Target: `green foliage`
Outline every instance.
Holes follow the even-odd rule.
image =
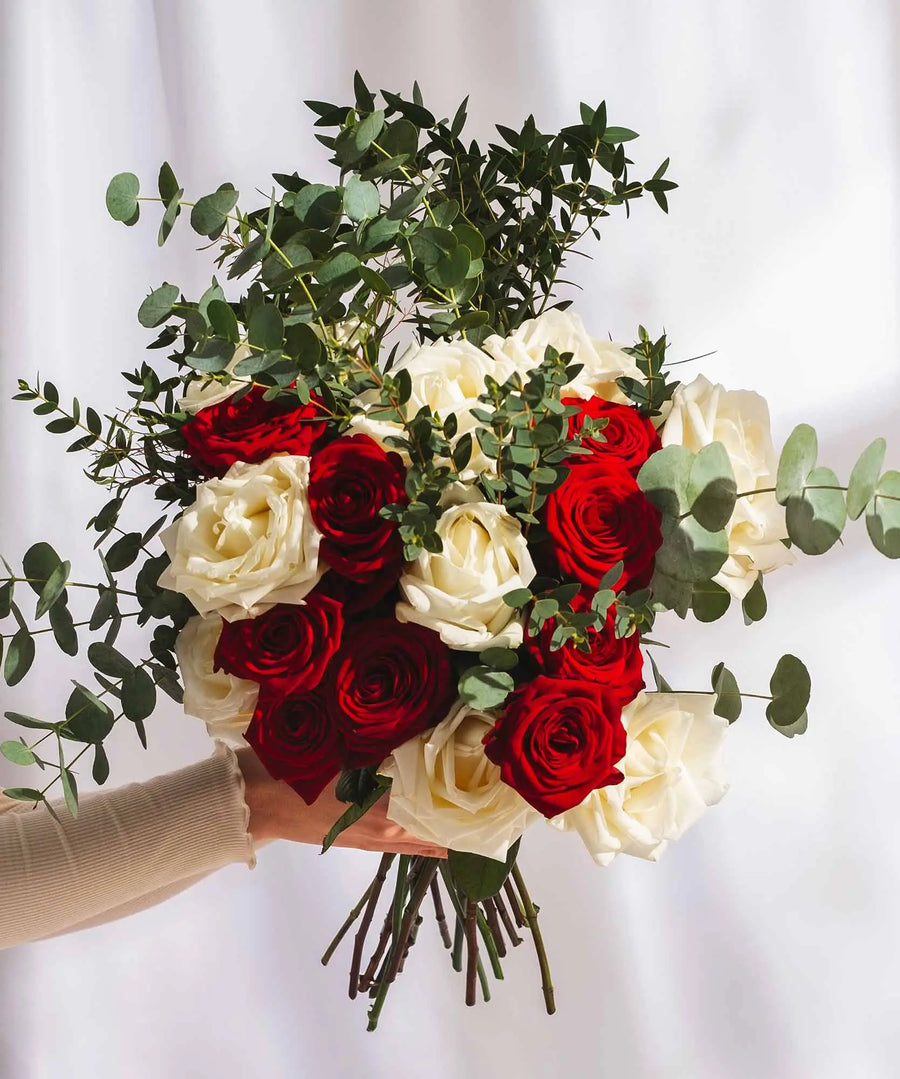
[[[892,559],[900,557],[900,471],[887,471],[879,480],[866,509],[866,525],[868,533],[873,544],[879,552]]]
[[[492,897],[499,892],[510,873],[518,855],[519,841],[517,840],[509,849],[506,859],[501,861],[470,853],[451,850],[448,853],[448,867],[458,890],[470,900],[480,902]]]
[[[806,710],[810,695],[810,677],[806,667],[797,657],[786,653],[778,662],[770,682],[770,690],[773,698],[766,709],[766,716],[773,728],[788,737],[804,733],[807,728],[807,715]]]
[[[481,710],[491,709],[502,704],[514,688],[514,681],[511,675],[506,671],[479,664],[468,668],[460,677],[458,686],[460,698],[473,708]]]
[[[119,173],[110,181],[106,194],[106,203],[107,209],[113,219],[133,226],[139,218],[139,205],[137,200],[139,192],[139,180],[133,173]]]
[[[886,451],[886,444],[884,438],[876,438],[861,454],[851,473],[846,494],[848,516],[853,520],[858,519],[866,509],[876,492]]]
[[[380,800],[390,789],[391,781],[385,777],[378,775],[374,786],[361,802],[353,802],[331,828],[324,838],[321,852],[325,853],[334,843],[341,833],[354,824]]]
[[[711,676],[712,688],[716,698],[714,709],[714,713],[732,723],[740,716],[742,709],[742,697],[734,674],[721,662],[714,667]]]

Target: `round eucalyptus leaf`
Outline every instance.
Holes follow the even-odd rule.
[[[199,234],[214,238],[219,234],[226,224],[228,216],[237,203],[240,193],[230,186],[223,186],[217,191],[200,198],[192,209],[190,221],[193,229]]]
[[[713,711],[717,715],[732,723],[740,716],[742,709],[742,699],[735,676],[723,663],[719,663],[712,673],[712,687],[716,696],[716,700]]]
[[[866,525],[868,533],[873,544],[879,552],[892,559],[900,557],[900,472],[891,470],[885,473],[881,478],[866,511]]]
[[[877,438],[863,451],[853,468],[848,484],[846,496],[848,517],[853,520],[859,519],[876,491],[886,450],[886,444],[884,438]]]
[[[700,450],[693,459],[688,481],[686,494],[692,516],[705,528],[711,531],[718,531],[726,526],[734,511],[737,489],[730,460],[724,446],[718,442],[713,442]]]
[[[110,181],[106,193],[106,203],[107,209],[113,219],[131,225],[137,221],[139,213],[139,206],[137,200],[140,187],[138,178],[134,174],[126,172],[118,174]]]
[[[767,718],[771,725],[783,733],[802,733],[806,728],[806,711],[809,701],[811,684],[808,670],[801,660],[789,653],[780,657],[770,681],[770,691],[773,697],[766,710]],[[802,729],[795,729],[802,724]]]
[[[762,620],[767,612],[767,600],[763,585],[763,575],[760,573],[742,601],[742,608],[745,624],[749,625]]]
[[[153,328],[161,324],[169,317],[178,298],[180,290],[176,285],[165,283],[150,293],[141,304],[138,313],[138,322],[146,328]]]
[[[380,212],[380,198],[378,189],[374,183],[360,179],[356,174],[351,174],[344,186],[343,199],[343,205],[344,211],[349,218],[356,223],[360,223],[373,219]]]
[[[847,519],[847,509],[843,491],[834,472],[826,467],[816,467],[808,475],[799,493],[791,495],[785,502],[785,518],[789,539],[807,555],[819,555],[829,550],[841,536]]]
[[[511,676],[504,671],[494,670],[485,666],[477,665],[464,672],[459,681],[459,693],[462,700],[474,708],[483,710],[495,707],[503,703],[514,688],[514,682]]]
[[[649,500],[665,515],[674,517],[687,512],[691,504],[687,494],[694,454],[684,446],[672,445],[653,453],[642,466],[637,477],[637,482]]]
[[[309,184],[298,192],[294,201],[294,215],[312,229],[329,229],[338,218],[342,209],[342,198],[339,190],[322,184]]]
[[[776,499],[781,505],[785,504],[790,496],[798,492],[815,466],[818,452],[817,438],[815,430],[807,424],[799,424],[792,432],[785,443],[779,459],[776,480]]]
[[[719,584],[710,580],[697,583],[693,586],[691,601],[691,608],[698,621],[706,623],[716,621],[726,613],[731,603],[731,594]]]
[[[728,538],[724,531],[710,532],[692,517],[686,517],[679,520],[663,520],[663,543],[656,556],[656,565],[661,572],[677,580],[688,582],[700,582],[709,580],[717,574],[728,557]]]

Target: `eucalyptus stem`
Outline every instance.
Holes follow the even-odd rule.
[[[532,935],[534,942],[542,977],[542,987],[547,1013],[551,1015],[555,1013],[556,1008],[554,991],[549,964],[540,928],[538,922],[538,912],[533,903],[517,864],[512,867],[512,876],[522,901],[526,921]]]

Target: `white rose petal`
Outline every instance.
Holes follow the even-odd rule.
[[[452,446],[465,434],[473,431],[478,424],[470,409],[479,407],[478,397],[485,392],[485,376],[490,375],[502,384],[513,372],[513,364],[507,360],[494,358],[464,339],[449,341],[439,341],[409,349],[391,370],[393,376],[402,370],[408,371],[411,381],[411,395],[405,407],[407,417],[413,417],[424,405],[443,418],[453,413],[459,422],[457,432],[450,442]],[[367,434],[383,445],[386,437],[403,435],[402,425],[361,414],[353,417],[351,424],[353,430]],[[472,455],[465,475],[470,476],[493,469],[493,465],[474,442]],[[361,396],[355,403],[369,412],[378,407],[379,393],[372,389]]]
[[[237,377],[233,377],[227,386],[215,379],[211,380],[200,377],[189,383],[183,398],[178,401],[178,405],[181,410],[188,413],[195,413],[204,408],[221,403],[233,395],[240,387],[248,385],[248,380]],[[252,349],[245,344],[237,347],[231,361],[227,364],[225,371],[230,375],[238,363],[252,355]]]
[[[673,395],[671,408],[661,432],[662,446],[681,445],[695,452],[714,441],[722,443],[727,451],[740,493],[774,486],[777,461],[771,434],[769,411],[765,399],[755,392],[740,390],[729,391],[720,385],[714,385],[701,375],[689,384],[679,386]],[[738,499],[728,527],[729,557],[713,580],[739,600],[745,596],[759,576],[794,561],[794,554],[780,541],[787,537],[784,511],[771,492]]]
[[[729,722],[713,713],[715,698],[713,694],[643,693],[623,709],[622,719],[628,735],[626,756],[616,765],[625,777],[622,783],[593,791],[581,804],[549,821],[562,830],[577,830],[595,862],[607,866],[619,852],[657,861],[669,841],[678,839],[708,808],[718,802],[727,789],[720,772],[721,747]]]
[[[484,341],[484,349],[500,363],[509,363],[524,376],[543,361],[548,344],[561,353],[573,353],[571,363],[584,365],[572,382],[563,388],[561,396],[585,399],[595,396],[624,404],[628,400],[616,384],[616,379],[625,376],[641,379],[641,374],[633,358],[626,354],[619,345],[589,336],[580,317],[573,312],[550,309],[534,319],[524,321],[507,339],[495,334]]]
[[[175,649],[184,688],[183,706],[186,713],[204,720],[211,736],[236,745],[244,744],[242,736],[249,724],[255,710],[259,691],[257,683],[214,669],[214,655],[220,637],[223,620],[218,614],[207,617],[192,617],[185,625],[176,639]]]
[[[456,850],[504,860],[509,848],[540,815],[512,788],[501,781],[499,768],[486,757],[482,741],[496,721],[491,715],[472,709],[460,700],[443,721],[429,733],[418,736],[399,747],[380,769],[393,780],[387,813],[389,818],[423,840]]]
[[[525,587],[533,580],[536,571],[518,521],[503,506],[492,503],[467,501],[443,511],[436,529],[443,546],[439,553],[423,552],[404,572],[399,581],[404,600],[395,607],[398,621],[416,623],[436,631],[449,647],[466,651],[479,651],[491,646],[517,647],[524,640],[522,623],[515,610],[504,602],[502,597],[513,589]]]
[[[306,496],[309,473],[308,456],[275,456],[260,464],[235,463],[224,476],[198,485],[196,502],[160,536],[172,562],[159,577],[160,586],[184,594],[201,615],[216,611],[228,621],[256,616],[279,602],[298,603],[313,588],[326,568],[317,560],[321,537],[312,520]]]

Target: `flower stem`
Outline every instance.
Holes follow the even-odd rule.
[[[467,953],[466,978],[466,996],[465,1001],[467,1006],[474,1006],[477,1000],[476,991],[478,956],[477,921],[477,905],[471,900],[467,900],[465,915],[465,938]]]
[[[353,909],[321,958],[322,965],[326,966],[344,937],[360,915],[371,894],[376,882],[373,880],[357,904]]]
[[[448,950],[452,948],[452,939],[449,931],[436,873],[432,878],[430,886],[436,919],[444,947]]]
[[[396,855],[392,853],[386,853],[382,857],[377,874],[369,894],[363,919],[354,941],[354,948],[350,971],[349,992],[350,999],[355,999],[358,993],[359,981],[359,974],[365,940],[382,890],[390,867]]]
[[[547,1013],[551,1015],[555,1013],[556,1008],[554,991],[549,964],[538,921],[538,912],[533,903],[527,889],[518,865],[513,865],[512,876],[521,898],[525,917],[528,926],[531,931],[534,942],[542,977],[542,987]]]

